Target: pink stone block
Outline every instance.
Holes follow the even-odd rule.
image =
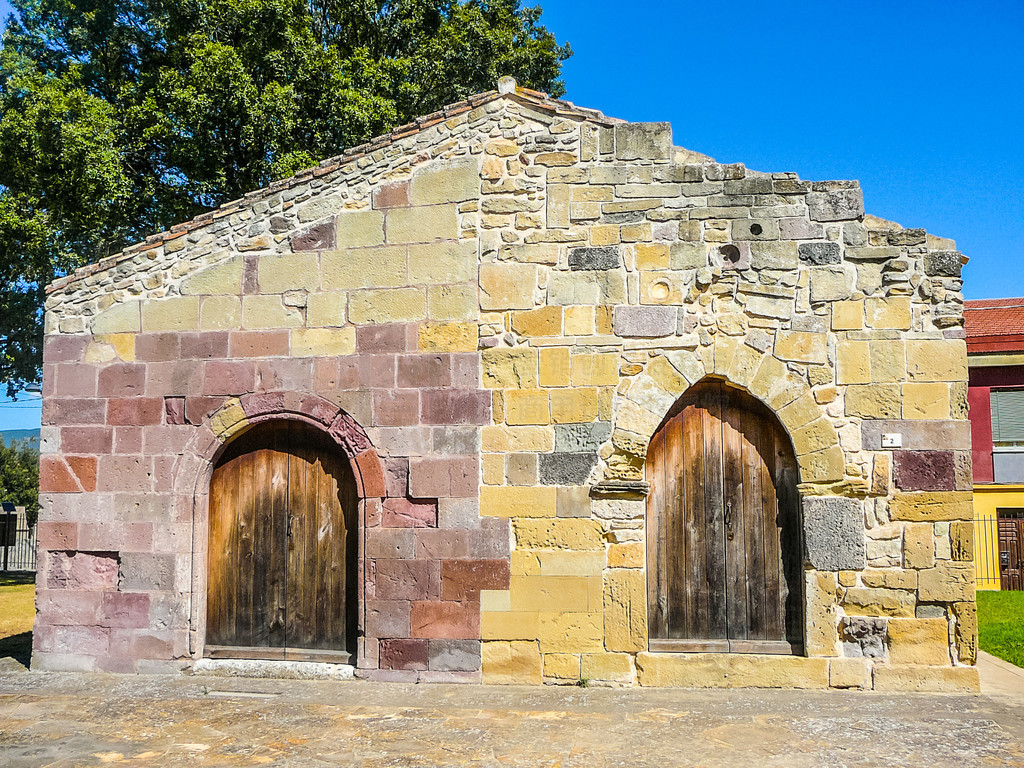
[[[285,330],[275,330],[271,331],[234,331],[230,333],[229,346],[229,354],[231,358],[246,357],[283,357],[289,355],[290,341],[290,333]]]
[[[385,463],[385,477],[387,496],[392,497],[405,497],[408,493],[409,460],[406,458],[388,458]]]
[[[419,388],[436,387],[446,387],[451,385],[451,361],[449,355],[439,354],[409,354],[398,356],[397,384],[400,388],[413,387]]]
[[[78,426],[60,428],[60,448],[62,452],[73,454],[95,454],[110,453],[113,449],[113,429],[103,426]]]
[[[414,458],[410,460],[409,487],[410,495],[417,498],[458,497],[472,496],[476,494],[478,485],[476,457],[443,457],[441,458]]]
[[[379,600],[425,600],[430,593],[431,583],[439,581],[437,561],[392,559],[378,559],[373,561],[374,583],[374,592],[373,597]]]
[[[148,457],[137,455],[111,455],[100,457],[97,488],[102,491],[133,492],[143,492],[152,490],[152,482]]]
[[[374,354],[370,355],[360,355],[356,359],[359,387],[393,388],[395,384],[396,358],[392,355]]]
[[[107,422],[112,425],[141,426],[159,424],[163,421],[164,405],[163,400],[158,397],[148,397],[135,396],[113,399],[109,400]]]
[[[62,457],[53,455],[43,455],[40,460],[40,471],[39,480],[41,493],[72,493],[81,492],[82,490],[77,478],[67,463]]]
[[[187,423],[197,426],[203,424],[206,419],[222,406],[227,397],[212,397],[190,396],[185,398],[185,414]]]
[[[50,334],[45,337],[44,342],[43,354],[44,360],[50,363],[77,361],[81,359],[92,337],[80,335]]]
[[[136,334],[135,341],[135,356],[137,361],[148,362],[174,361],[180,357],[180,334],[168,332],[148,333]]]
[[[96,366],[84,363],[66,363],[55,366],[55,377],[54,394],[61,397],[95,397],[97,393],[97,386],[98,376]]]
[[[144,429],[152,429],[155,427],[123,426],[119,426],[114,429],[114,453],[123,454],[138,454],[143,453],[143,442]]]
[[[53,552],[47,557],[48,569],[46,575],[46,585],[48,589],[92,590],[105,590],[116,589],[118,581],[119,567],[118,560],[113,554],[107,553],[73,552]]]
[[[389,498],[384,500],[383,507],[382,526],[386,528],[400,528],[437,527],[437,500],[413,500],[405,498]]]
[[[186,423],[185,416],[185,401],[184,397],[165,397],[165,424],[182,425]]]
[[[116,628],[141,628],[149,626],[150,595],[115,592],[107,592],[102,594],[101,615],[101,626]]]
[[[396,207],[406,207],[410,205],[409,192],[409,181],[402,181],[382,185],[376,188],[373,193],[372,200],[373,208],[378,210]]]
[[[417,424],[419,420],[419,391],[414,389],[405,390],[378,390],[373,393],[373,423],[377,426],[404,426]]]
[[[213,331],[215,332],[185,333],[180,335],[180,357],[186,359],[212,359],[229,357],[229,333],[225,331]]]
[[[358,455],[355,460],[355,469],[361,481],[361,494],[364,498],[369,497],[384,497],[386,493],[386,485],[383,472],[383,467],[380,459],[374,450],[370,449]]]
[[[37,527],[37,541],[40,548],[50,550],[74,550],[78,548],[78,524],[73,522],[38,522]]]
[[[98,396],[111,398],[122,397],[136,397],[144,394],[146,375],[146,366],[138,363],[118,363],[108,365],[100,371],[97,388]]]
[[[196,360],[184,360],[180,361],[151,363],[147,365],[147,373],[146,394],[151,397],[180,396],[193,395],[201,391],[203,379],[202,363]]]
[[[452,384],[453,388],[474,390],[480,388],[480,356],[476,353],[451,354],[452,376]]]
[[[255,363],[247,361],[208,361],[203,364],[203,395],[223,395],[236,396],[253,391],[255,384]]]
[[[356,327],[356,349],[358,354],[400,353],[407,351],[407,327],[403,324],[375,324]]]
[[[412,637],[419,638],[480,639],[480,610],[478,602],[430,601],[414,601],[411,607],[410,620]]]
[[[106,415],[106,400],[93,398],[47,398],[43,400],[42,421],[43,426],[54,425],[63,426],[85,424],[104,424]]]
[[[88,591],[67,588],[69,589],[38,589],[36,593],[37,619],[37,628],[41,625],[59,626],[66,625],[91,626],[99,623],[101,613],[100,609],[104,595],[111,593],[100,591]]]
[[[256,365],[256,389],[263,391],[283,390],[293,392],[307,391],[311,389],[312,379],[312,358],[273,358],[258,361]]]
[[[380,670],[426,670],[428,665],[428,647],[426,639],[394,639],[382,639],[379,644],[380,652]]]
[[[496,590],[504,590],[509,588],[510,578],[510,561],[501,557],[496,559],[448,560],[441,562],[441,596],[443,600],[464,601],[479,601],[479,593],[481,589]]]
[[[444,425],[469,424],[481,425],[488,424],[491,419],[491,392],[484,390],[429,389],[423,391],[422,402],[422,423]]]

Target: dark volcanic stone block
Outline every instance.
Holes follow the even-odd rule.
[[[799,243],[798,250],[800,261],[808,264],[815,265],[837,264],[842,261],[841,250],[840,246],[836,243],[830,242]]]
[[[618,268],[621,264],[620,254],[617,246],[603,246],[599,247],[583,247],[571,249],[568,259],[569,268],[574,271],[593,270],[606,270]]]

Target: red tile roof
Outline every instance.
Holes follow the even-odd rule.
[[[977,300],[965,301],[964,313],[968,353],[1024,351],[1024,297],[1013,298]]]

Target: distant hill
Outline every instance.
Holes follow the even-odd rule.
[[[6,445],[10,445],[14,440],[28,441],[32,448],[39,449],[40,429],[23,429],[21,430],[10,430],[0,431],[0,442]]]

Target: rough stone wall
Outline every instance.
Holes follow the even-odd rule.
[[[49,301],[44,430],[41,609],[35,661],[45,667],[140,669],[202,652],[203,481],[216,447],[252,419],[316,409],[265,404],[304,392],[332,405],[324,426],[347,423],[345,449],[371,467],[378,456],[385,490],[366,494],[361,668],[398,679],[480,679],[489,682],[563,682],[945,689],[976,687],[969,441],[959,253],[951,242],[866,216],[856,182],[803,182],[791,173],[762,174],[673,147],[667,124],[623,124],[521,90],[488,100],[305,181],[264,194],[58,287]],[[643,477],[645,445],[679,395],[707,374],[744,388],[772,408],[792,438],[800,470],[805,546],[805,657],[647,653]],[[136,601],[129,627],[118,624],[115,601]],[[882,435],[902,434],[902,447],[882,447]]]

